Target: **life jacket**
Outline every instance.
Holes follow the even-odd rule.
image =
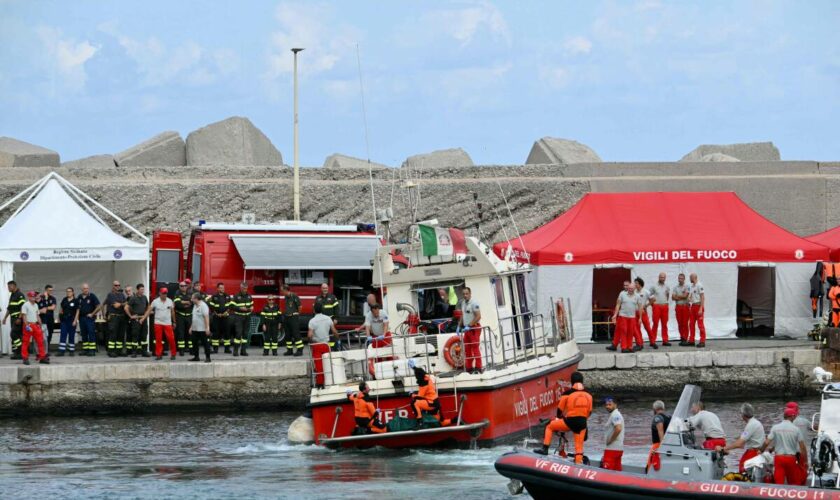
[[[424,380],[425,384],[420,385],[417,396],[419,398],[424,399],[431,402],[437,399],[436,385],[433,377],[429,375],[425,375]]]
[[[832,287],[829,291],[828,297],[831,301],[831,306],[833,310],[840,310],[840,284]]]
[[[350,395],[349,398],[354,404],[354,416],[357,418],[367,418],[372,419],[375,414],[375,408],[374,404],[366,400],[366,396],[363,392],[359,392]]]
[[[592,397],[589,393],[585,391],[582,384],[577,383],[561,397],[557,407],[563,414],[564,418],[569,418],[580,417],[587,418],[591,415],[592,409]]]

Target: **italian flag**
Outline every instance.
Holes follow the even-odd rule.
[[[452,256],[458,254],[466,254],[466,249],[465,236],[463,231],[452,228],[444,228],[419,224],[419,230],[423,256]]]

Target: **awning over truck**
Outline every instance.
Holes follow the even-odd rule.
[[[245,269],[279,270],[294,269],[370,269],[379,241],[377,235],[261,235],[230,235],[245,265]]]

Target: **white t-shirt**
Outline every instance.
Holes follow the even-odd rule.
[[[205,322],[205,315],[209,315],[209,307],[204,301],[200,301],[198,304],[193,306],[192,314],[191,331],[204,332],[208,331],[208,326]]]
[[[724,438],[726,437],[719,418],[715,414],[705,410],[702,410],[688,419],[693,427],[703,432],[705,439],[713,439]]]
[[[765,432],[762,424],[754,417],[747,422],[743,431],[739,437],[745,441],[744,447],[747,449],[757,449],[761,447],[765,440]]]
[[[620,293],[618,298],[619,304],[619,316],[627,318],[635,318],[638,307],[637,299],[635,294],[630,294],[625,290]]]
[[[686,294],[690,291],[689,286],[685,284],[681,285],[677,284],[674,288],[672,292],[672,297],[678,295],[682,296]],[[688,298],[684,299],[674,299],[677,305],[683,305],[688,304]]]
[[[38,304],[26,301],[21,308],[21,312],[23,319],[25,323],[39,323],[39,309]]]
[[[695,284],[691,284],[689,288],[689,304],[701,304],[701,294],[704,294],[704,287],[699,281]]]
[[[465,301],[462,305],[463,323],[465,327],[469,327],[474,320],[476,315],[476,313],[480,311],[480,307],[478,302],[473,299],[469,300],[470,301]]]
[[[168,298],[161,300],[161,297],[157,297],[151,304],[153,315],[154,313],[154,324],[159,325],[172,325],[172,321],[171,314],[174,304],[172,300]]]
[[[372,312],[366,315],[364,325],[370,326],[371,330],[371,335],[374,337],[380,336],[385,334],[385,324],[388,320],[387,315],[380,310],[378,317],[373,316]]]
[[[331,327],[333,326],[333,322],[331,318],[323,314],[317,314],[308,322],[308,328],[313,331],[313,336],[311,342],[316,343],[325,343],[329,341],[330,337]]]
[[[606,444],[605,450],[623,450],[625,432],[623,416],[616,408],[610,414],[605,425],[605,443],[612,436],[616,426],[621,425],[622,429],[616,439],[612,443]]]
[[[790,420],[783,420],[782,422],[773,426],[768,436],[770,440],[772,440],[776,455],[794,455],[800,451],[799,446],[800,442],[804,443],[804,439],[799,429]]]
[[[650,286],[648,291],[650,296],[652,296],[655,300],[655,304],[660,305],[667,305],[669,301],[670,295],[670,287],[666,284],[661,284],[657,282]]]
[[[635,294],[638,305],[639,311],[645,311],[649,305],[649,301],[650,295],[648,291],[644,289],[636,290]]]

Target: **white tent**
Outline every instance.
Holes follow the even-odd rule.
[[[14,279],[22,290],[43,290],[44,284],[54,285],[59,301],[63,297],[65,287],[74,287],[79,294],[82,282],[89,283],[92,290],[103,302],[113,280],[120,279],[125,286],[142,283],[148,286],[149,246],[148,238],[60,176],[52,172],[0,206],[0,212],[9,208],[22,199],[20,205],[0,229],[0,291],[0,304],[4,315],[9,296],[5,283]],[[115,225],[132,234],[138,241],[126,238],[117,233],[100,217],[99,212],[115,221]],[[7,322],[2,328],[0,351],[10,352],[10,326]]]

